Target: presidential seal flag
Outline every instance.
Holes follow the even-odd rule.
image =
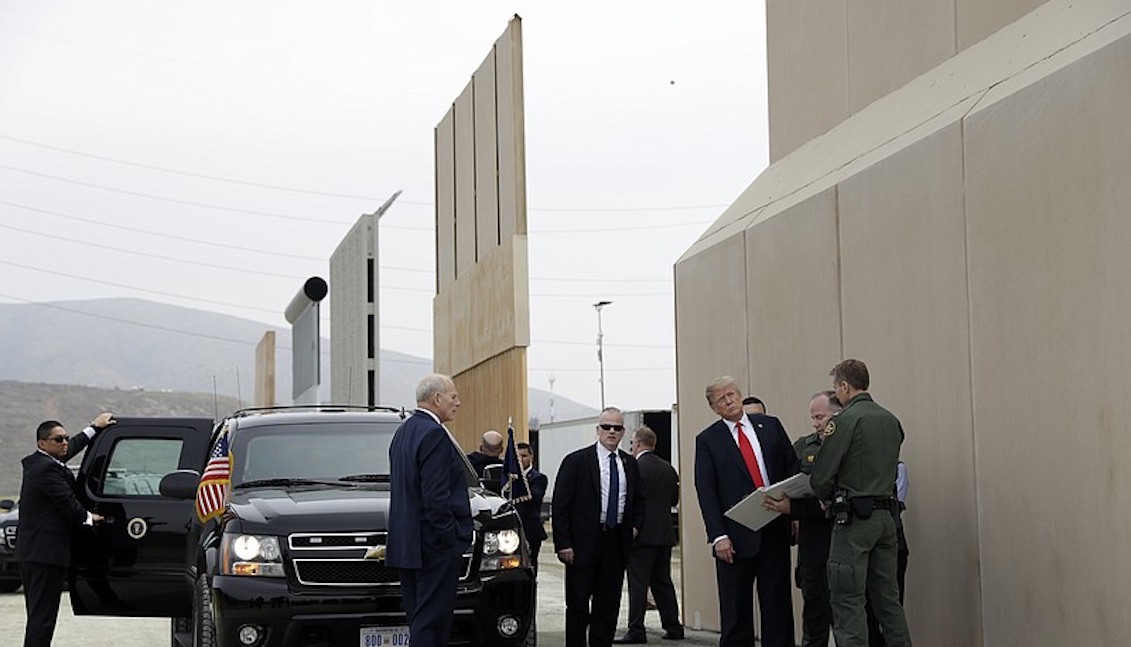
[[[209,459],[197,489],[195,507],[199,519],[203,522],[219,516],[224,510],[227,491],[230,480],[232,458],[230,452],[227,427],[221,431],[218,441],[210,454]]]
[[[532,498],[528,478],[522,467],[518,458],[512,421],[508,420],[508,432],[507,444],[504,456],[501,480],[501,495],[513,502],[527,501]]]

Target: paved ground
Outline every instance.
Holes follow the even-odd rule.
[[[169,644],[170,621],[166,619],[87,617],[76,617],[71,613],[69,599],[64,595],[54,647],[157,647]],[[540,561],[539,584],[538,642],[540,647],[564,647],[564,569],[553,557],[551,544],[546,544]],[[14,646],[21,645],[25,619],[23,591],[12,594],[0,594],[0,646]],[[655,611],[649,611],[646,616],[650,644],[695,646],[718,645],[718,634],[688,630],[686,640],[682,642],[662,640],[658,617]],[[618,636],[627,627],[627,601],[625,592],[621,607],[621,619],[618,625]],[[673,568],[673,574],[679,591],[679,568]],[[678,559],[678,549],[673,559]]]

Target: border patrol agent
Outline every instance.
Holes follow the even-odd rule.
[[[892,495],[904,433],[898,418],[872,400],[868,391],[869,377],[866,365],[859,360],[848,359],[835,366],[831,372],[836,398],[845,405],[843,410],[826,425],[825,436],[811,472],[811,484],[819,499],[830,501],[834,520],[828,567],[829,588],[834,619],[833,632],[838,647],[868,647],[868,632],[865,611],[865,590],[872,604],[888,647],[910,647],[911,641],[897,586],[897,539],[895,517],[899,505]]]

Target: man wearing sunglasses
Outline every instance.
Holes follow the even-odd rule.
[[[596,427],[597,442],[568,454],[562,461],[555,480],[552,513],[553,538],[558,558],[565,566],[566,620],[566,647],[610,647],[614,636],[629,552],[644,518],[644,499],[641,491],[638,465],[632,455],[618,448],[625,432],[623,413],[618,408],[608,407],[601,412]]]
[[[39,425],[36,432],[37,451],[24,458],[16,552],[24,588],[27,614],[24,647],[48,647],[52,641],[63,587],[70,561],[72,536],[77,527],[102,522],[102,516],[86,511],[75,497],[75,479],[65,463],[84,449],[96,433],[116,423],[111,413],[103,412],[80,433],[71,438],[59,421],[47,420]]]

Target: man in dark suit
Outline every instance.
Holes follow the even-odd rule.
[[[503,461],[502,456],[504,449],[504,438],[498,431],[488,430],[482,435],[480,444],[477,450],[467,455],[468,459],[479,478],[483,478],[486,467],[493,465],[501,465]]]
[[[59,421],[49,420],[39,424],[36,433],[37,451],[23,458],[23,478],[21,488],[16,554],[25,591],[26,621],[24,647],[49,647],[53,638],[62,591],[70,561],[72,537],[77,528],[102,521],[102,516],[86,511],[75,496],[75,479],[64,463],[83,450],[97,432],[115,423],[110,413],[103,412],[78,435],[70,438]]]
[[[448,376],[433,374],[424,378],[416,388],[417,409],[397,430],[389,448],[391,480],[386,564],[400,570],[403,602],[414,647],[445,647],[451,632],[462,554],[471,542],[472,528],[468,487],[472,479],[465,458],[443,423],[453,420],[460,403],[455,385]]]
[[[552,513],[553,538],[558,558],[565,566],[566,620],[566,647],[608,647],[612,642],[618,617],[627,559],[632,542],[643,522],[644,512],[637,465],[633,456],[617,448],[624,434],[623,412],[613,406],[601,411],[596,428],[597,442],[567,455],[562,461],[555,480]]]
[[[541,514],[545,494],[548,487],[548,477],[533,467],[534,453],[529,443],[517,443],[516,448],[517,454],[529,488],[529,498],[523,501],[518,502],[514,505],[520,516],[531,555],[531,560],[537,573],[538,556],[541,544],[547,537]]]
[[[684,636],[674,585],[671,576],[671,559],[672,547],[675,543],[675,531],[672,523],[671,508],[679,502],[679,476],[670,463],[654,453],[657,440],[655,432],[645,425],[634,431],[633,450],[639,468],[642,494],[645,501],[645,521],[629,555],[628,574],[629,605],[628,630],[625,635],[613,642],[625,644],[641,644],[647,642],[644,621],[648,589],[651,588],[664,632],[662,638],[672,640],[682,640]]]
[[[734,379],[727,376],[715,380],[705,388],[708,404],[721,418],[696,436],[695,484],[708,538],[715,557],[721,624],[720,646],[738,645],[748,647],[754,643],[753,613],[755,584],[758,594],[761,623],[761,644],[767,647],[791,647],[795,644],[790,582],[789,519],[780,516],[757,532],[725,517],[724,512],[760,486],[778,482],[799,472],[799,462],[786,432],[778,419],[767,415],[746,415],[742,407],[742,395]]]

